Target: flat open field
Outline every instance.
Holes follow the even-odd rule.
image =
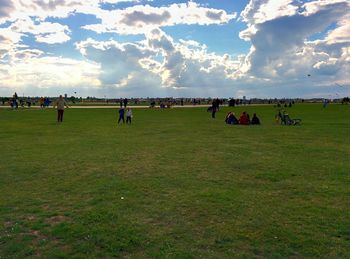
[[[116,126],[117,109],[67,109],[63,124],[57,125],[55,110],[26,109],[15,111],[0,108],[0,258],[67,258],[104,258],[119,257],[142,258],[198,258],[267,257],[280,258],[297,257],[350,258],[350,105],[331,105],[324,110],[321,104],[298,104],[287,109],[291,117],[303,119],[303,126],[281,126],[274,123],[275,108],[271,106],[227,107],[218,112],[215,120],[211,119],[205,108],[169,109],[134,109],[133,125]],[[257,113],[262,122],[262,126],[228,126],[223,123],[225,113],[230,110],[239,113],[244,110]]]

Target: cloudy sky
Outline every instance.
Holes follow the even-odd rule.
[[[191,1],[151,0],[0,0],[0,96],[9,96],[16,91],[19,95],[52,96],[65,93],[69,95],[107,97],[163,97],[167,96],[182,97],[322,97],[333,98],[350,95],[350,0],[212,0]]]

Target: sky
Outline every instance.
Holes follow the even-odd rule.
[[[135,97],[189,97],[282,98],[338,98],[350,95],[350,0],[203,0],[199,1],[141,0],[0,0],[0,96],[11,96],[15,91],[20,96],[55,96],[63,94],[85,97],[89,96],[114,98]]]

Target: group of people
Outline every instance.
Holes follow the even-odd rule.
[[[41,97],[39,100],[40,108],[44,108],[49,107],[51,102],[49,98],[47,97],[43,98],[45,97]]]
[[[254,125],[259,125],[260,121],[255,112],[251,120],[248,113],[243,112],[239,118],[236,117],[234,112],[229,112],[225,118],[225,124],[236,125],[234,124],[247,125],[251,124]],[[126,107],[128,102],[126,98],[121,103],[120,108],[118,111],[119,116],[118,119],[118,125],[121,123],[125,124],[125,114],[126,116],[126,124],[131,124],[132,119],[133,115],[131,107]],[[60,95],[58,99],[54,103],[53,108],[57,107],[57,122],[59,123],[63,122],[64,109],[69,107],[65,99]],[[219,108],[220,102],[213,102],[212,107],[211,105],[213,118],[215,118],[215,113]],[[16,92],[13,99],[16,100],[17,95]],[[40,103],[41,104],[41,100],[45,98],[41,98]],[[124,103],[124,108],[123,106]]]
[[[9,103],[12,109],[18,109],[19,105],[22,107],[24,107],[26,103],[27,105],[27,107],[30,108],[33,102],[29,96],[28,97],[26,100],[23,98],[19,98],[16,92],[12,95],[14,96],[9,100]],[[51,102],[49,98],[47,97],[41,97],[39,100],[39,104],[41,108],[49,107],[49,106]]]
[[[118,125],[122,122],[124,125],[125,121],[125,112],[126,114],[126,124],[131,124],[131,121],[133,116],[132,111],[130,107],[127,108],[128,100],[127,98],[123,98],[125,99],[120,99],[120,109],[118,111],[119,116],[118,121]],[[124,103],[124,107],[123,109],[123,105]],[[126,113],[125,111],[126,109]]]
[[[9,101],[9,103],[12,109],[18,109],[19,105],[22,107],[24,107],[25,103],[24,99],[18,97],[17,93],[15,92],[13,96]],[[28,96],[27,102],[26,100],[28,107],[28,109],[31,105],[31,101],[29,97]],[[4,104],[4,101],[3,102]]]
[[[120,99],[119,104],[120,102],[120,108],[124,107],[123,106],[123,104],[126,109],[128,103],[128,99],[126,98],[123,99]]]
[[[118,112],[119,113],[118,124],[118,126],[121,122],[122,120],[122,123],[125,123],[125,108],[123,108],[121,107]],[[132,113],[132,109],[128,107],[126,110],[126,124],[131,124],[131,122],[133,115]]]
[[[230,112],[226,115],[225,119],[225,123],[231,125],[260,125],[260,120],[257,116],[256,113],[254,113],[252,119],[250,119],[249,113],[243,112],[239,118],[239,119],[236,117],[234,112]]]
[[[58,99],[54,102],[53,108],[57,107],[57,122],[59,123],[63,122],[64,109],[69,107],[66,101],[61,94]],[[133,116],[131,108],[128,108],[126,109],[127,102],[123,104],[126,106],[120,108],[118,112],[119,116],[118,121],[118,126],[121,122],[124,123],[125,123],[125,108],[126,110],[126,122],[127,124],[131,124],[131,121]]]

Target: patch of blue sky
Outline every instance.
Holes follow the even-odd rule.
[[[121,36],[113,32],[109,33],[98,33],[94,31],[82,28],[83,26],[88,25],[94,24],[98,24],[102,21],[93,15],[89,15],[77,13],[64,19],[59,20],[52,18],[48,18],[46,21],[56,22],[68,25],[71,32],[72,41],[75,42],[81,41],[90,38],[100,41],[104,41],[112,39],[120,42],[137,41],[145,39],[143,35],[123,35]]]
[[[127,9],[125,8],[131,7],[137,5],[145,5],[156,6],[154,7],[161,5],[159,3],[160,3],[163,4],[166,2],[176,2],[174,1],[157,1],[160,2],[157,4],[155,3],[156,1],[148,0],[141,0],[137,1],[126,1],[122,2],[112,3],[101,2],[99,5],[100,8],[104,10]],[[184,2],[186,2],[185,0]]]
[[[230,1],[222,0],[224,1],[212,0],[208,0],[204,1],[195,1],[199,4],[202,4],[208,7],[209,8],[222,9],[229,13],[237,12],[238,14],[238,16],[240,12],[244,10],[245,6],[249,3],[249,0]]]
[[[100,8],[104,10],[127,9],[125,8],[131,7],[137,5],[149,5],[153,7],[155,7],[168,6],[168,5],[176,3],[176,4],[180,3],[184,3],[189,2],[184,0],[176,1],[160,0],[162,1],[156,0],[152,1],[148,0],[142,0],[140,1],[129,1],[114,3],[100,3]]]
[[[319,32],[314,34],[307,38],[308,41],[312,41],[324,39],[329,31],[333,30],[338,27],[336,22],[332,22],[334,23],[331,23],[328,27],[323,30]]]
[[[0,28],[7,28],[14,22],[8,21],[5,22],[1,24],[0,23]]]
[[[40,43],[36,42],[34,36],[30,35],[23,39],[23,43],[32,47],[37,48],[47,53],[51,53],[54,55],[70,58],[79,59],[83,58],[80,53],[75,47],[75,43],[85,40],[89,38],[93,39],[97,41],[104,41],[113,40],[117,41],[121,43],[130,42],[140,41],[144,39],[144,35],[130,35],[126,36],[113,33],[98,33],[92,30],[88,30],[81,28],[85,25],[94,24],[100,23],[100,20],[95,17],[96,16],[77,13],[75,14],[63,19],[51,18],[46,19],[47,22],[56,22],[64,25],[68,25],[71,32],[68,34],[71,38],[70,40],[64,43],[52,44]]]
[[[86,25],[97,24],[101,22],[101,20],[97,18],[93,15],[82,14],[80,13],[75,13],[65,18],[61,19],[50,17],[49,17],[44,21],[53,23],[56,22],[64,25],[68,25],[70,30],[73,32],[75,32],[82,29],[81,28],[81,27]]]
[[[27,36],[22,37],[22,44],[29,46],[30,49],[37,49],[42,51],[48,56],[61,56],[67,58],[72,58],[79,59],[82,57],[79,53],[75,48],[75,46],[69,41],[64,43],[46,44],[48,43],[38,42],[36,40],[35,35],[29,33],[25,35]]]
[[[190,1],[182,0],[176,0],[178,1],[170,0],[156,0],[152,1],[143,1],[143,4],[147,3],[148,5],[156,7],[168,6],[172,4],[188,3]],[[193,1],[196,2],[198,1]]]
[[[66,18],[60,19],[50,17],[45,20],[46,22],[59,23],[63,25],[67,25],[71,32],[67,34],[72,38],[69,41],[62,43],[51,44],[36,42],[35,37],[29,34],[28,36],[23,38],[23,43],[30,46],[30,47],[39,49],[47,53],[58,56],[69,58],[82,59],[81,55],[74,45],[74,43],[84,40],[88,38],[93,38],[97,36],[97,33],[87,30],[82,29],[81,27],[88,24],[94,24],[100,22],[95,16],[76,13]]]
[[[114,3],[116,4],[110,3],[100,3],[99,6],[102,10],[107,10],[124,9],[135,5],[135,3],[131,2],[122,2],[120,3]]]
[[[214,52],[219,55],[228,54],[232,56],[236,56],[241,54],[245,54],[249,51],[251,44],[243,40],[238,37],[238,32],[246,28],[243,23],[232,21],[228,23],[223,25],[209,25],[205,26],[201,25],[181,25],[165,27],[162,27],[162,31],[163,30],[177,41],[180,39],[187,40],[193,40],[206,45],[208,49],[208,52]]]

